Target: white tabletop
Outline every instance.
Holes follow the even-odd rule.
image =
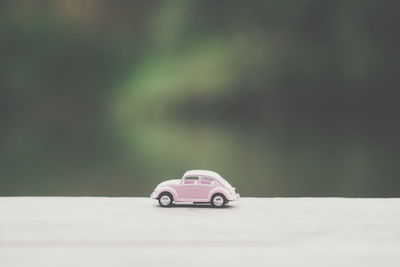
[[[183,207],[165,208],[158,207],[155,200],[147,198],[55,197],[1,197],[0,202],[0,266],[49,266],[53,267],[74,266],[127,266],[131,267],[160,266],[203,266],[272,266],[341,266],[400,266],[400,199],[354,199],[332,198],[244,198],[227,208],[220,209],[187,206]]]

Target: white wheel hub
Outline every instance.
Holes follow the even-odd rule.
[[[164,206],[168,206],[171,202],[171,200],[169,196],[167,195],[163,195],[160,199],[161,204]]]
[[[213,204],[218,207],[222,206],[224,204],[224,200],[222,196],[217,196],[213,198]]]

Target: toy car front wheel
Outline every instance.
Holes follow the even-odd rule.
[[[226,203],[226,201],[225,197],[221,194],[217,194],[213,195],[213,196],[211,200],[211,205],[214,207],[219,208],[223,207]]]
[[[158,198],[159,205],[163,207],[168,207],[172,206],[173,202],[173,198],[171,194],[166,192],[163,193],[162,192]]]

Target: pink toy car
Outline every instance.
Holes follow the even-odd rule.
[[[154,190],[150,197],[154,199],[158,199],[160,206],[165,207],[173,206],[173,203],[190,203],[194,204],[201,203],[209,203],[214,207],[222,207],[230,201],[235,201],[239,199],[240,195],[235,192],[235,188],[230,185],[222,176],[215,172],[204,170],[190,170],[185,173],[181,179],[168,180],[161,183]]]

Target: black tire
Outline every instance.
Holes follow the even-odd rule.
[[[227,201],[224,195],[219,193],[215,194],[214,194],[211,199],[211,206],[215,208],[220,208],[224,207],[227,202]]]
[[[171,207],[173,204],[173,197],[170,193],[166,192],[164,192],[160,194],[158,198],[159,205],[162,207]],[[166,201],[167,198],[169,198],[169,201]]]

